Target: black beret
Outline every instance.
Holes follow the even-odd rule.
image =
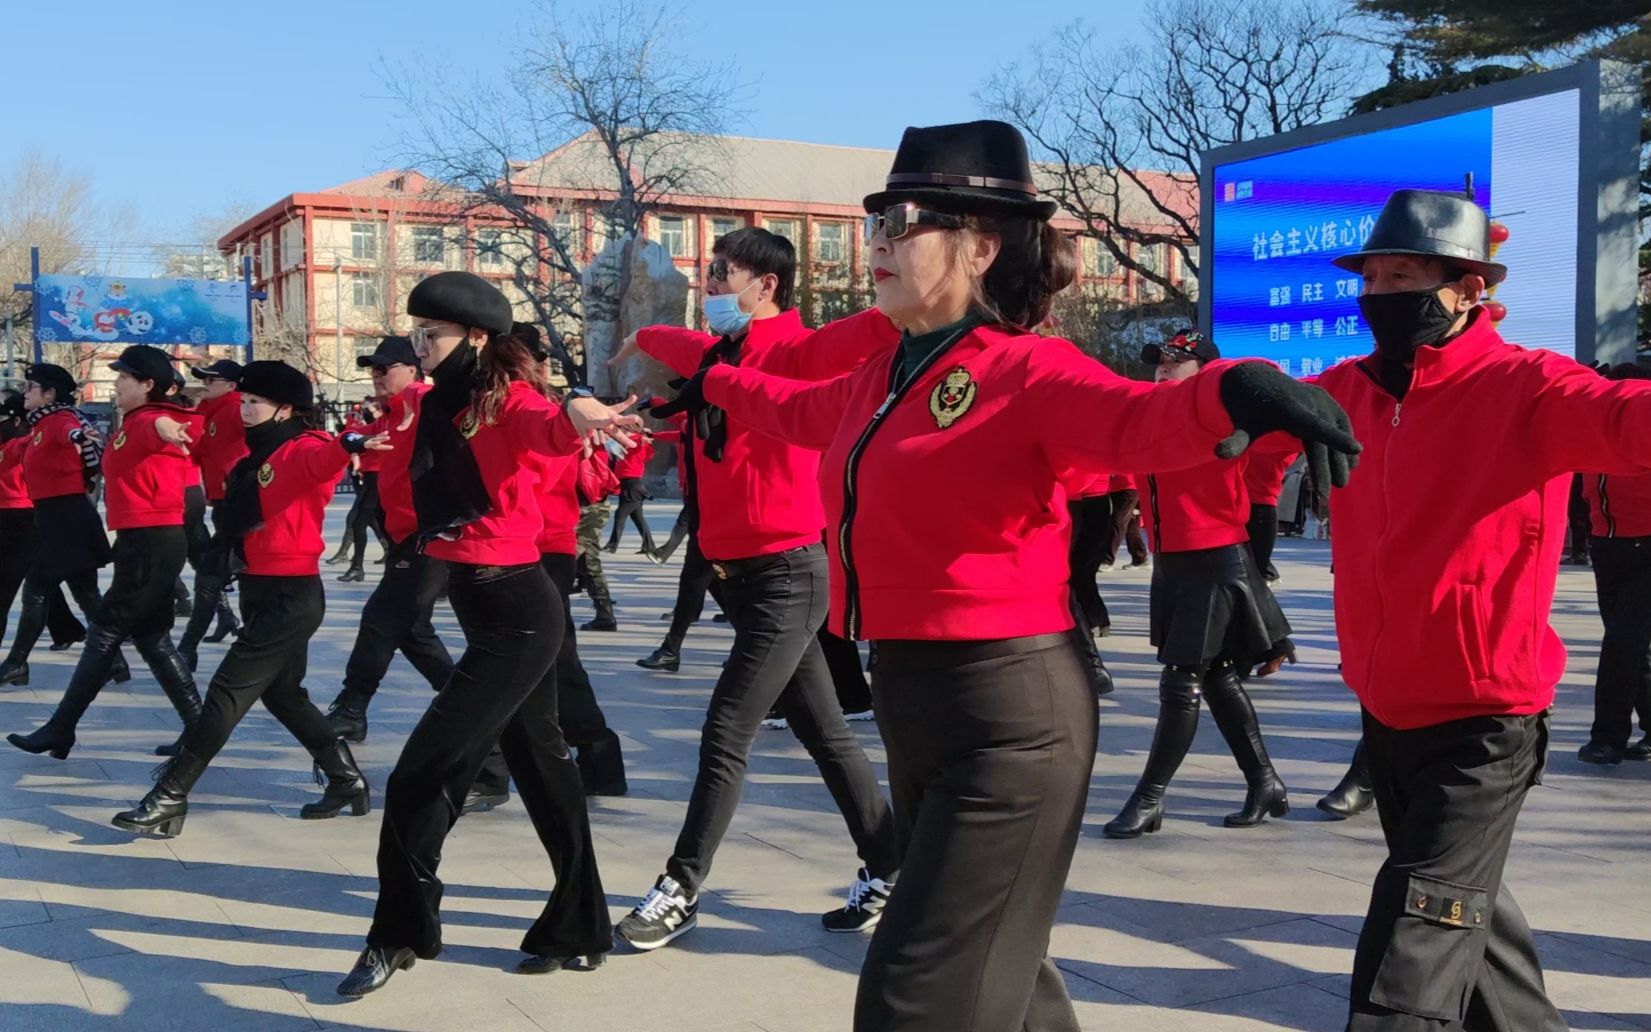
[[[79,387],[73,375],[63,367],[47,363],[38,363],[28,366],[25,372],[25,380],[37,384],[42,388],[55,390],[58,402],[70,402]]]
[[[499,289],[481,277],[465,271],[443,271],[424,279],[413,288],[407,300],[407,315],[414,317],[455,323],[464,326],[484,329],[496,336],[510,332],[514,316],[510,302]]]
[[[418,367],[420,363],[409,337],[401,336],[387,336],[382,339],[373,354],[357,356],[356,363],[359,368],[365,368],[398,364]]]
[[[241,393],[257,396],[280,405],[290,405],[300,409],[313,407],[313,387],[307,376],[301,371],[281,361],[261,360],[250,362],[244,367],[239,383]]]
[[[158,348],[146,345],[133,345],[125,348],[110,367],[117,372],[125,372],[141,381],[153,381],[158,387],[177,382],[170,355]]]
[[[203,379],[211,377],[236,382],[240,380],[244,369],[240,363],[227,359],[220,359],[208,365],[194,368],[192,374],[195,378]]]

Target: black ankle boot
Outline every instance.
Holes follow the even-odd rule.
[[[326,717],[336,736],[348,742],[359,744],[366,740],[368,728],[367,711],[367,700],[346,689],[336,697],[327,710]]]
[[[172,646],[169,633],[161,633],[134,640],[134,644],[174,708],[185,732],[200,715],[203,706],[194,679],[184,660]],[[176,756],[183,738],[181,733],[174,742],[159,746],[154,750],[157,756]]]
[[[181,832],[188,809],[187,796],[206,768],[206,761],[184,749],[158,769],[155,785],[134,809],[117,814],[111,822],[115,827],[141,834],[151,834],[160,837],[174,837]]]
[[[581,958],[578,954],[573,956],[544,954],[530,954],[518,963],[515,972],[521,974],[541,974],[552,973],[562,970],[594,970],[603,966],[606,961],[606,953],[585,955]]]
[[[361,582],[365,580],[365,572],[362,566],[352,564],[346,571],[336,579],[340,582]]]
[[[370,810],[369,786],[346,744],[340,740],[334,742],[330,747],[313,754],[316,762],[317,782],[326,784],[324,794],[319,801],[305,805],[300,812],[301,819],[310,820],[327,819],[338,816],[347,806],[356,817],[366,815]]]
[[[1316,804],[1318,809],[1336,818],[1345,820],[1364,812],[1374,805],[1373,785],[1364,757],[1362,739],[1355,751],[1349,768],[1339,783]]]
[[[0,668],[0,686],[12,685],[19,686],[28,686],[30,678],[29,664],[25,661],[8,659]]]
[[[205,643],[216,644],[231,636],[238,636],[241,625],[232,608],[220,597],[217,612],[217,623],[213,633],[204,638]]]
[[[351,997],[363,996],[382,987],[396,971],[411,969],[416,961],[416,954],[412,949],[403,947],[368,946],[362,951],[355,965],[335,989],[340,996]]]
[[[1160,708],[1153,740],[1140,781],[1118,817],[1104,827],[1103,832],[1107,837],[1127,839],[1158,830],[1164,812],[1163,801],[1167,787],[1181,764],[1195,737],[1198,722],[1202,679],[1199,671],[1182,667],[1167,667],[1160,678]]]
[[[1289,809],[1287,790],[1271,764],[1252,704],[1240,681],[1236,668],[1228,661],[1213,666],[1206,680],[1204,693],[1217,724],[1247,782],[1248,790],[1244,806],[1240,811],[1226,816],[1223,822],[1227,827],[1250,827],[1260,824],[1267,816],[1284,817]]]
[[[645,669],[675,672],[680,669],[680,643],[667,638],[665,642],[647,657],[636,661],[637,665]]]
[[[1098,649],[1088,656],[1087,667],[1091,683],[1097,695],[1106,695],[1114,691],[1115,684],[1101,654]]]
[[[610,611],[605,613],[599,612],[594,619],[581,625],[581,630],[589,632],[612,632],[618,630],[614,614]]]
[[[113,662],[109,668],[105,683],[124,684],[130,682],[132,676],[129,664],[122,653],[117,650]]]

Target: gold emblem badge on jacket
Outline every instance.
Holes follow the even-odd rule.
[[[971,408],[979,387],[967,369],[961,366],[948,373],[930,394],[929,407],[939,429],[948,429]]]
[[[464,439],[468,440],[474,437],[479,429],[479,417],[473,408],[466,411],[460,423],[459,429]]]
[[[117,450],[121,449],[127,441],[127,436],[124,428],[116,437],[113,442],[113,448]]]
[[[257,479],[260,487],[266,488],[272,483],[275,478],[275,472],[271,463],[266,462],[260,466],[257,475]]]

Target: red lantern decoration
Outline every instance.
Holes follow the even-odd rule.
[[[1489,301],[1484,304],[1487,312],[1493,323],[1497,323],[1505,319],[1507,312],[1506,306],[1499,302],[1495,301]]]
[[[1499,222],[1490,222],[1489,233],[1489,238],[1492,243],[1496,244],[1505,243],[1508,239],[1510,235],[1510,231],[1506,225]]]

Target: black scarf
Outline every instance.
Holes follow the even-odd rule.
[[[718,407],[709,405],[692,415],[692,435],[698,437],[704,444],[705,457],[712,462],[721,462],[725,450],[728,432],[726,411]],[[725,335],[706,352],[699,366],[701,370],[723,363],[738,367],[740,360],[740,343]]]
[[[434,536],[451,536],[453,532],[485,516],[493,505],[468,440],[455,423],[455,418],[470,405],[476,384],[477,352],[468,341],[462,343],[433,370],[434,386],[421,398],[419,420],[409,467],[418,538],[422,541]]]
[[[208,562],[227,577],[246,568],[244,537],[264,524],[258,472],[280,447],[308,430],[305,420],[296,416],[283,421],[270,420],[246,429],[245,438],[250,452],[226,474],[224,497],[214,512],[215,534]]]

